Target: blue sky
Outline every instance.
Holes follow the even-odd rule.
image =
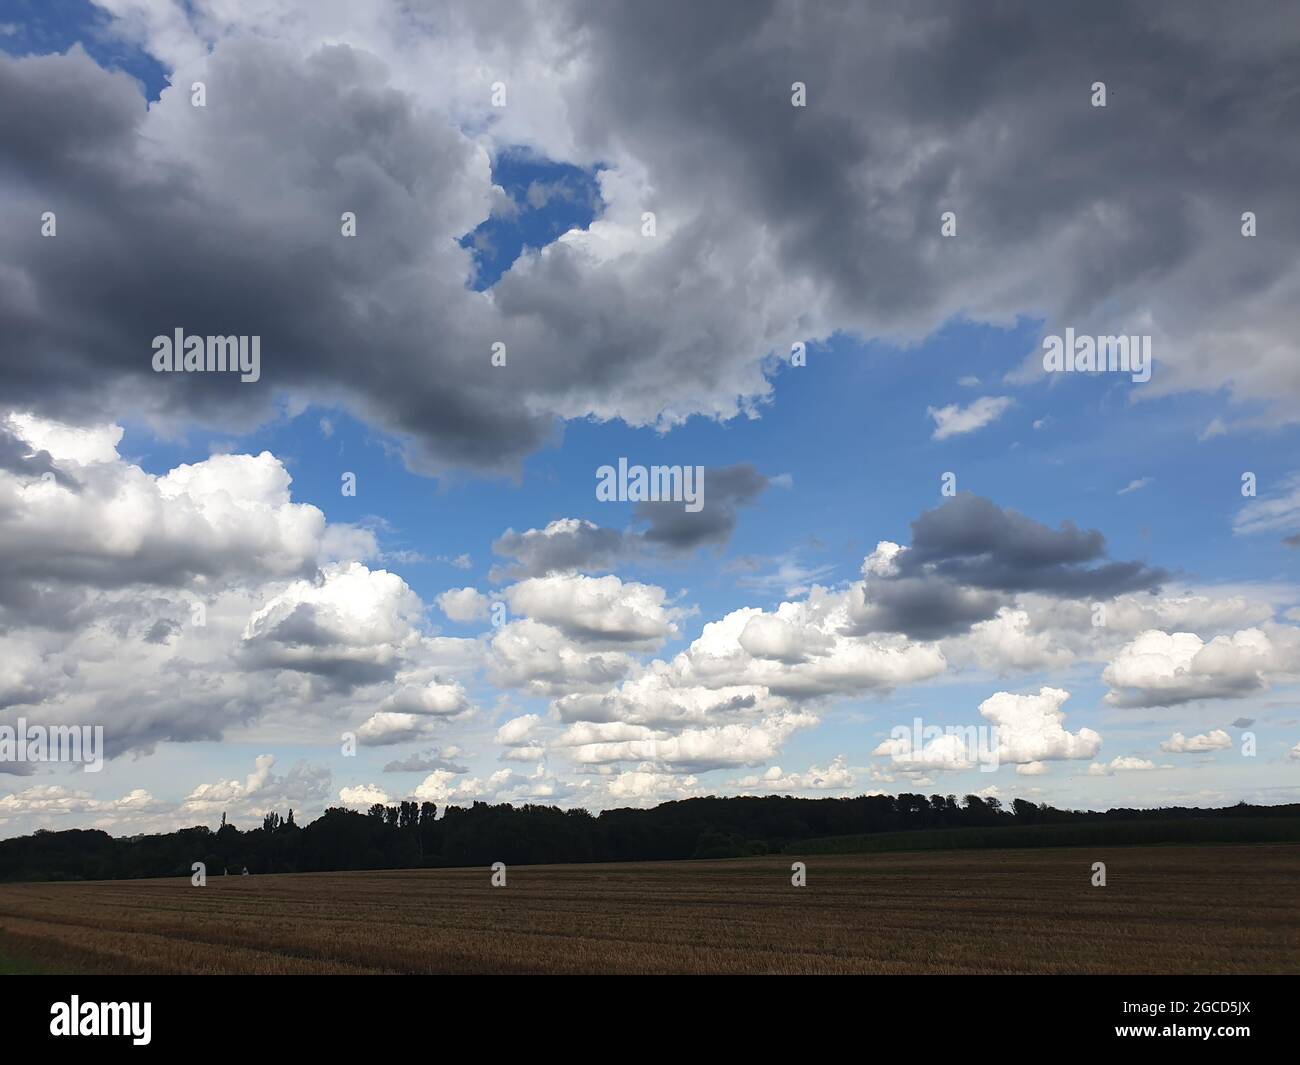
[[[6,0],[0,7],[0,50],[15,56],[48,54],[65,51],[75,46],[81,47],[106,69],[123,71],[140,81],[147,99],[156,100],[168,81],[166,68],[155,58],[128,38],[124,38],[113,18],[104,10],[87,0],[60,0],[53,4],[38,0]]]
[[[847,207],[805,229],[759,210],[782,192],[717,148],[718,187],[693,157],[691,123],[711,118],[688,107],[657,124],[614,91],[599,99],[626,109],[606,130],[594,99],[538,74],[505,115],[489,112],[474,84],[446,99],[418,82],[429,55],[479,73],[505,61],[473,40],[412,42],[373,26],[346,43],[386,61],[347,93],[258,140],[249,124],[274,101],[241,96],[241,135],[210,136],[175,85],[212,81],[211,123],[228,121],[222,93],[254,93],[222,72],[251,70],[270,42],[290,57],[266,77],[311,82],[342,37],[332,26],[188,22],[178,38],[157,23],[119,23],[90,4],[5,4],[0,10],[0,49],[11,61],[84,47],[96,71],[67,66],[69,78],[122,69],[138,81],[139,130],[123,119],[130,151],[171,151],[179,179],[149,195],[197,196],[158,213],[180,242],[269,217],[258,196],[310,218],[321,183],[368,175],[349,195],[390,197],[412,220],[382,236],[412,260],[357,294],[332,275],[267,299],[300,323],[334,299],[343,329],[352,295],[374,321],[410,316],[419,324],[340,361],[310,348],[265,354],[300,364],[261,393],[170,392],[127,354],[82,394],[37,384],[3,405],[26,474],[42,453],[103,500],[101,547],[191,526],[167,516],[171,487],[139,518],[135,494],[213,456],[247,456],[189,502],[205,516],[257,479],[261,452],[293,478],[289,502],[251,487],[237,505],[288,527],[317,507],[329,529],[370,543],[347,557],[393,602],[413,594],[418,616],[383,645],[360,617],[328,652],[257,631],[271,617],[312,615],[323,630],[336,557],[285,536],[283,555],[306,549],[299,572],[217,555],[239,536],[216,521],[192,545],[215,554],[179,576],[122,554],[83,580],[91,547],[69,548],[67,564],[8,560],[36,592],[82,597],[63,619],[99,654],[110,632],[139,643],[128,616],[170,618],[196,595],[229,614],[205,640],[191,633],[135,668],[119,753],[98,776],[52,769],[68,796],[46,803],[23,774],[0,779],[15,788],[3,832],[92,822],[121,830],[204,819],[225,802],[241,817],[290,801],[309,811],[413,796],[603,806],[712,793],[989,792],[1076,807],[1294,801],[1300,787],[1296,551],[1284,538],[1300,530],[1299,423],[1267,306],[1209,355],[1200,346],[1211,333],[1185,278],[1241,252],[1187,239],[1184,263],[1153,266],[1126,290],[1089,292],[1047,245],[990,246],[966,278],[920,309],[899,310],[837,275],[877,216]],[[601,625],[627,609],[666,627],[651,639],[574,637],[591,617],[560,617],[530,666],[481,613],[458,621],[438,601],[445,591],[472,587],[490,603],[523,594],[492,546],[501,537],[580,518],[633,544],[649,527],[631,502],[599,503],[595,471],[623,457],[633,464],[705,466],[707,473],[752,466],[762,489],[737,505],[730,535],[680,551],[634,549],[535,577],[546,617],[611,574],[620,582]],[[909,549],[918,517],[946,509],[945,473],[962,493],[1034,522],[1032,536],[1067,554],[1077,530],[1099,530],[1105,547],[1083,562],[1085,585],[1110,561],[1164,574],[1118,595],[1063,594],[1029,549],[1004,563],[1032,574],[1027,587],[944,582],[956,548],[914,571],[938,595],[999,596],[999,614],[933,638],[895,628],[855,630],[855,598],[905,588],[910,570],[863,579],[863,564],[883,540]],[[899,724],[986,725],[979,709],[1001,692],[1024,714],[998,773],[894,760],[879,748]],[[55,623],[13,616],[1,632],[32,670],[2,713],[51,720],[91,705],[112,731],[114,695],[71,666],[34,696],[55,659]],[[1147,322],[1156,336],[1154,378],[1033,372],[1041,337],[1071,323],[1110,322],[1117,333]],[[802,651],[788,659],[746,651],[747,676],[712,675],[704,627],[749,608],[798,630]],[[411,685],[464,691],[466,711],[418,723],[420,736],[339,753],[341,734],[370,726]],[[410,398],[477,411],[485,439],[509,424],[541,424],[540,442],[476,463],[447,458],[440,426]],[[660,673],[682,700],[764,685],[750,717],[659,718],[635,685]],[[83,334],[111,344],[142,321],[169,333],[169,296],[131,290],[132,276]],[[832,682],[830,693],[809,697],[798,678],[859,654],[906,659],[903,681]],[[1044,223],[1077,235],[1079,274],[1126,268],[1089,245],[1094,205],[1054,204]],[[537,662],[567,653],[576,663],[623,655],[616,680],[553,685]],[[70,512],[40,496],[30,518],[13,543],[57,542]],[[454,348],[510,335],[510,368],[486,378]],[[437,747],[464,772],[388,771],[388,763]],[[115,424],[124,431],[95,468],[53,426],[101,441]],[[564,695],[627,700],[611,717],[573,717]],[[350,686],[331,670],[371,654],[385,681]],[[403,357],[407,388],[373,386],[376,359]],[[965,417],[985,401],[999,413],[944,437],[938,411]],[[427,275],[428,308],[388,305],[412,280]],[[645,203],[659,208],[662,236],[641,244],[635,234]],[[354,131],[400,98],[374,128],[399,133],[378,148]],[[345,144],[311,141],[337,102]],[[813,603],[832,595],[850,619],[833,633]],[[1116,612],[1105,634],[1078,619],[1098,599]],[[295,232],[283,246],[312,248],[316,264],[346,255]],[[664,398],[687,416],[668,428],[643,411]],[[766,159],[764,141],[748,125],[733,154]],[[1040,641],[1022,653],[1013,630],[1017,611]],[[172,677],[184,677],[186,713],[167,708]],[[911,274],[918,264],[884,261],[868,277]],[[1060,726],[1041,691],[1068,690]],[[599,742],[565,739],[572,724],[603,731]],[[335,194],[325,189],[322,227],[333,237]],[[46,177],[17,200],[24,211],[50,188]],[[810,263],[839,225],[846,245]],[[235,241],[211,257],[238,274]],[[65,68],[22,82],[34,97]],[[791,342],[808,343],[807,365],[790,365]],[[1212,651],[1188,665],[1183,636]],[[81,257],[109,281],[114,258]],[[227,171],[224,152],[251,151],[246,165]],[[695,741],[715,753],[692,760],[680,751]],[[50,354],[80,342],[48,333]],[[1242,496],[1243,473],[1256,475],[1257,495]],[[1179,751],[1175,733],[1205,741]],[[113,225],[108,198],[92,208]],[[512,612],[517,633],[536,622]]]

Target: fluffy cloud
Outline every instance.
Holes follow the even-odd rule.
[[[743,607],[705,625],[689,647],[666,661],[641,662],[637,655],[678,634],[685,612],[653,585],[568,571],[524,578],[501,593],[518,618],[479,641],[428,637],[423,631],[424,604],[397,575],[331,556],[342,548],[373,550],[373,536],[351,539],[310,507],[292,502],[284,466],[271,456],[219,456],[154,477],[126,464],[117,453],[120,429],[77,429],[25,415],[8,422],[12,446],[0,482],[82,500],[99,478],[121,495],[123,483],[149,485],[157,507],[177,513],[152,527],[197,530],[198,542],[238,544],[224,570],[176,571],[177,586],[141,582],[87,591],[86,581],[39,576],[39,586],[83,595],[84,618],[63,609],[61,623],[77,626],[62,652],[80,662],[75,677],[57,664],[55,636],[38,627],[0,632],[0,698],[38,717],[108,715],[110,754],[168,739],[219,738],[225,730],[271,716],[302,729],[310,721],[352,722],[363,747],[422,741],[474,709],[464,687],[444,670],[483,667],[493,684],[555,699],[551,711],[569,730],[558,738],[539,725],[529,740],[503,744],[505,760],[539,762],[552,749],[579,766],[650,765],[657,774],[772,762],[793,729],[811,726],[819,701],[918,683],[958,665],[1024,670],[1062,666],[1149,621],[1199,617],[1213,624],[1270,617],[1270,606],[1238,597],[1118,595],[1101,634],[1090,623],[1087,603],[1068,598],[1079,573],[1097,573],[1108,565],[1101,536],[1065,524],[1057,531],[973,497],[960,497],[918,519],[910,548],[883,542],[863,563],[863,580],[832,591],[817,586],[770,611]],[[962,601],[972,603],[969,632],[936,643],[863,624],[867,613],[926,602],[951,623]],[[451,617],[478,618],[488,599],[471,587],[445,591],[438,604]],[[561,793],[559,782],[510,777],[494,794]],[[1002,754],[1009,761],[1062,757],[1041,737]],[[453,760],[412,758],[388,763],[415,771],[465,773]],[[133,634],[131,670],[120,669],[122,634]],[[544,552],[520,549],[525,562],[550,570]],[[915,757],[938,765],[955,763],[936,750]],[[204,605],[205,623],[194,625],[189,608]],[[554,536],[584,530],[551,523]],[[169,677],[165,700],[154,677]],[[989,605],[1008,600],[982,621]]]
[[[903,773],[931,770],[961,771],[973,768],[976,764],[968,745],[962,736],[952,732],[946,732],[923,741],[919,747],[915,745],[911,736],[900,734],[882,742],[872,751],[873,756],[890,758],[895,769]]]
[[[587,783],[583,794],[596,800],[593,805],[610,806],[652,806],[662,802],[682,799],[701,794],[698,780],[694,775],[657,772],[649,762],[634,769],[625,770]]]
[[[328,683],[345,689],[393,678],[406,655],[420,646],[420,635],[416,627],[423,610],[421,602],[400,577],[385,571],[371,571],[358,562],[324,568],[318,580],[294,582],[250,617],[243,636],[242,653],[256,668],[291,670],[320,677]]]
[[[778,754],[784,741],[794,730],[814,724],[816,719],[806,714],[790,714],[769,719],[760,725],[730,724],[704,728],[687,728],[667,737],[588,743],[570,748],[565,752],[578,764],[598,764],[625,761],[646,762],[698,772],[729,766],[754,765],[769,761]]]
[[[1084,648],[1069,647],[1071,633],[1060,633],[1044,622],[1051,614],[1003,606],[994,618],[974,624],[967,635],[943,641],[944,653],[954,666],[973,666],[1003,674],[1013,671],[1029,672],[1061,668],[1070,665]]]
[[[23,790],[0,796],[0,824],[9,824],[11,820],[35,816],[45,820],[52,816],[87,813],[102,814],[135,814],[164,808],[147,790],[137,788],[116,800],[97,800],[87,792],[72,789],[62,785],[34,785]]]
[[[489,598],[471,587],[446,590],[436,598],[437,605],[450,620],[461,623],[466,623],[486,618],[490,602]]]
[[[1015,402],[1008,397],[982,397],[963,407],[957,403],[938,408],[930,407],[927,412],[933,419],[936,427],[932,435],[933,439],[940,440],[978,430],[998,420]]]
[[[379,708],[384,711],[441,717],[455,717],[469,712],[472,708],[469,698],[462,685],[456,680],[436,678],[423,685],[404,685],[385,698]]]
[[[628,666],[628,677],[605,691],[595,682],[555,698],[552,708],[561,721],[576,725],[632,726],[645,732],[603,735],[557,744],[578,762],[641,761],[667,768],[691,763],[681,743],[730,727],[781,737],[792,708],[839,696],[889,689],[926,680],[949,669],[945,647],[962,663],[1022,670],[1067,666],[1096,639],[1088,601],[1075,603],[1074,595],[1147,585],[1156,575],[1139,564],[1106,562],[1103,536],[1065,523],[1055,530],[973,496],[961,496],[915,521],[911,548],[883,542],[863,563],[863,580],[834,591],[814,586],[803,599],[783,603],[771,611],[744,607],[703,625],[700,635],[673,659]],[[1069,694],[1047,687],[1035,697],[999,693],[980,707],[1002,732],[999,757],[1013,764],[1093,757],[1101,742],[1094,730],[1066,731],[1060,706]],[[918,751],[883,744],[876,754],[890,755],[913,771],[925,768],[968,768],[975,763],[958,738],[944,737]],[[1053,609],[1076,604],[1084,613],[1062,632],[1054,629]],[[954,627],[967,633],[940,644],[916,637],[915,630],[945,632]],[[558,588],[582,588],[592,578],[559,578]],[[567,638],[588,636],[568,623]],[[895,616],[888,625],[875,624],[890,610]],[[567,616],[548,615],[552,624],[566,624]]]
[[[684,683],[704,683],[711,686],[761,684],[776,696],[801,699],[868,691],[881,691],[927,679],[945,671],[947,663],[938,647],[890,635],[865,637],[852,635],[852,601],[860,585],[836,594],[815,587],[805,600],[782,603],[772,615],[753,608],[743,608],[704,625],[700,636],[667,667]]]
[[[1147,630],[1125,646],[1106,668],[1102,677],[1111,688],[1105,700],[1115,706],[1170,706],[1200,699],[1243,697],[1264,687],[1269,673],[1293,673],[1300,665],[1300,630],[1278,626],[1271,634],[1257,627],[1205,641],[1193,633]]]
[[[836,756],[825,769],[814,765],[802,773],[796,772],[784,773],[779,766],[771,766],[762,775],[742,777],[734,782],[735,787],[750,790],[790,793],[806,791],[840,790],[852,788],[856,779],[855,775],[846,763],[846,757],[842,754]]]
[[[528,619],[522,619],[500,626],[490,641],[488,660],[488,675],[491,682],[501,687],[522,689],[535,695],[556,695],[566,692],[590,690],[616,683],[635,667],[636,661],[627,653],[614,651],[592,652],[567,639],[559,629]]]
[[[1021,695],[1000,691],[980,704],[979,713],[997,727],[998,755],[1000,761],[1014,763],[1029,763],[1056,760],[1091,758],[1099,750],[1103,738],[1088,727],[1071,734],[1063,725],[1065,715],[1061,708],[1071,695],[1066,690],[1045,686],[1036,694]]]
[[[373,784],[363,784],[340,788],[339,799],[344,806],[356,809],[367,809],[375,804],[391,805],[393,801],[383,789]]]
[[[1111,776],[1118,772],[1147,771],[1158,769],[1155,763],[1149,760],[1130,756],[1120,756],[1115,758],[1109,763],[1094,763],[1089,766],[1088,775],[1093,776]]]
[[[547,577],[527,579],[506,589],[505,597],[512,611],[554,628],[569,639],[597,647],[638,647],[650,649],[677,632],[674,622],[682,611],[665,607],[663,589],[650,585],[623,581],[613,575],[597,578],[580,575],[554,575]]]
[[[1160,743],[1160,750],[1171,753],[1200,753],[1232,747],[1232,738],[1225,730],[1217,729],[1205,734],[1198,734],[1188,737],[1177,731],[1167,740]]]
[[[378,711],[370,716],[356,731],[357,740],[362,746],[377,747],[396,745],[426,738],[433,732],[434,722],[427,717],[412,713]]]
[[[519,716],[508,721],[498,728],[495,739],[498,744],[509,746],[525,746],[530,736],[534,734],[541,723],[541,718],[535,714],[527,714]]]
[[[563,735],[571,737],[600,731],[600,740],[646,738],[650,733],[625,731],[630,728],[672,729],[737,719],[750,720],[787,711],[790,701],[773,695],[762,685],[726,685],[710,686],[681,684],[671,668],[656,662],[643,674],[610,691],[562,696],[554,701],[553,708],[561,721],[578,723]]]
[[[453,802],[480,801],[496,801],[500,792],[514,779],[511,770],[504,769],[491,774],[486,780],[475,777],[466,777],[444,770],[436,770],[428,775],[413,792],[415,799],[433,802],[441,807]]]
[[[1072,734],[1064,726],[1065,713],[1060,709],[1069,696],[1068,691],[1044,686],[1037,694],[996,693],[981,703],[978,712],[993,725],[986,735],[979,726],[931,726],[918,734],[901,726],[871,752],[877,757],[890,757],[893,770],[906,775],[927,771],[966,771],[976,767],[989,772],[1002,763],[1015,763],[1020,775],[1039,775],[1046,772],[1045,761],[1092,758],[1101,747],[1101,735],[1085,727]]]
[[[242,781],[236,779],[200,784],[192,790],[179,807],[179,814],[189,817],[208,817],[219,812],[258,817],[270,809],[318,804],[329,795],[331,774],[327,768],[302,761],[295,763],[286,774],[278,775],[273,771],[276,760],[271,754],[256,757],[253,771]]]
[[[498,628],[489,641],[489,677],[495,684],[543,695],[585,692],[617,683],[637,667],[631,652],[651,650],[678,632],[677,623],[688,611],[668,605],[662,587],[622,580],[613,574],[598,578],[571,573],[528,578],[506,588],[502,595],[514,613],[527,615]]]
[[[775,615],[756,613],[749,616],[738,638],[739,647],[754,658],[772,660],[788,665],[803,663],[834,650],[834,638],[823,630],[798,625],[792,621]]]
[[[352,715],[354,698],[386,712],[451,715],[468,709],[463,690],[435,673],[439,667],[463,668],[474,658],[473,643],[423,635],[423,604],[399,577],[356,560],[375,552],[375,536],[353,526],[330,526],[316,507],[292,501],[285,465],[268,453],[219,455],[153,475],[126,461],[117,451],[123,431],[115,425],[77,427],[29,415],[14,415],[4,422],[7,459],[0,467],[0,702],[43,724],[102,723],[110,757],[168,740],[220,739],[230,728],[277,716],[301,733],[322,720]]]
[[[123,460],[116,451],[123,429],[112,424],[84,430],[30,416],[9,416],[9,439],[26,459],[50,465],[49,478],[28,470],[0,469],[0,574],[0,606],[9,617],[41,619],[40,604],[85,588],[111,589],[137,585],[180,587],[199,581],[211,588],[310,574],[341,540],[342,528],[328,528],[319,508],[290,501],[290,478],[282,463],[268,452],[252,455],[219,455],[154,476]],[[363,553],[375,550],[373,537],[359,530],[347,530]]]

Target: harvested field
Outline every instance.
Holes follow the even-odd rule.
[[[1300,973],[1300,844],[809,855],[807,888],[791,887],[790,856],[719,861],[512,867],[505,888],[490,887],[488,869],[422,870],[211,878],[203,889],[180,880],[0,884],[0,971],[202,973]],[[1107,887],[1091,887],[1091,865],[1107,864]]]

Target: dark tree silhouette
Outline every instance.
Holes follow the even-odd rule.
[[[375,803],[365,814],[334,807],[303,827],[271,810],[252,831],[241,831],[223,817],[216,832],[202,825],[165,834],[116,839],[98,830],[44,831],[0,842],[0,880],[103,879],[190,875],[191,862],[202,860],[211,872],[252,873],[476,865],[737,857],[821,849],[863,850],[861,842],[905,832],[904,846],[923,846],[927,834],[944,846],[1075,845],[1117,838],[1125,842],[1287,840],[1300,840],[1300,804],[1262,808],[1241,803],[1218,811],[1174,807],[1155,810],[1065,811],[1016,799],[1007,810],[993,798],[906,795],[816,799],[781,796],[689,799],[648,809],[564,810],[549,806],[475,803],[438,812],[434,803],[406,800],[391,808]]]

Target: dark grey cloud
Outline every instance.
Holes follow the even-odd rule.
[[[912,522],[912,545],[897,559],[901,571],[944,577],[966,586],[1002,592],[1038,592],[1073,597],[1109,598],[1123,593],[1156,589],[1169,575],[1167,571],[1138,562],[1105,562],[1105,538],[1099,530],[1081,530],[1068,520],[1055,530],[1012,510],[1001,508],[988,499],[963,492]]]
[[[274,390],[287,387],[307,396],[345,391],[351,407],[411,443],[409,459],[487,468],[533,449],[547,437],[553,419],[526,411],[522,393],[489,376],[488,345],[502,330],[474,327],[472,302],[461,284],[432,289],[441,306],[427,298],[431,281],[470,263],[452,239],[475,222],[464,203],[464,184],[488,165],[479,148],[387,86],[377,59],[345,47],[323,49],[305,61],[267,41],[225,44],[212,58],[210,106],[191,109],[187,97],[166,101],[180,113],[149,119],[132,79],[102,71],[83,53],[25,59],[0,56],[0,95],[16,104],[0,115],[0,167],[8,191],[0,200],[0,224],[15,237],[0,251],[0,270],[23,282],[0,297],[8,402],[65,417],[120,416],[126,410],[248,427],[271,414]],[[262,380],[245,385],[234,375],[153,373],[151,339],[179,327],[191,334],[261,336]],[[361,235],[349,244],[338,234],[342,210],[356,211]],[[58,237],[41,238],[38,218],[47,209],[58,215]],[[168,133],[150,131],[166,117]]]
[[[175,658],[162,665],[148,692],[126,680],[115,688],[97,691],[92,721],[104,723],[105,758],[115,758],[128,753],[139,755],[151,754],[159,743],[215,742],[221,740],[228,729],[256,720],[264,714],[266,707],[261,695],[244,694],[230,695],[214,683],[211,672],[200,663]],[[166,692],[166,698],[150,697],[158,690]]]
[[[163,618],[154,622],[143,636],[143,640],[148,643],[166,645],[173,635],[180,631],[180,623],[174,620]]]
[[[238,31],[199,46],[209,106],[196,110],[180,85],[147,110],[138,85],[83,55],[0,59],[0,280],[6,401],[49,415],[203,420],[235,430],[269,417],[277,390],[340,404],[398,438],[413,469],[509,469],[551,437],[556,419],[592,416],[669,427],[693,416],[753,414],[770,397],[773,360],[797,336],[921,336],[956,314],[1002,322],[1022,313],[1110,333],[1145,312],[1163,340],[1149,394],[1170,386],[1221,389],[1293,410],[1300,382],[1288,345],[1300,324],[1300,270],[1292,253],[1300,216],[1290,177],[1299,169],[1300,21],[1284,4],[1238,14],[1201,5],[879,3],[861,6],[798,3],[611,5],[575,0],[487,22],[471,3],[434,22],[466,54],[492,51],[494,67],[547,65],[546,42],[561,42],[568,76],[536,84],[564,119],[533,148],[643,176],[660,217],[660,235],[608,257],[565,242],[524,258],[484,296],[468,289],[473,256],[456,242],[490,215],[495,203],[485,147],[458,131],[437,91],[422,100],[396,87],[385,59],[345,44],[313,45],[311,9],[305,7],[293,48]],[[263,381],[151,372],[149,340],[178,326],[194,334],[260,334]],[[607,204],[612,228],[632,226],[644,203]],[[956,211],[959,237],[941,241],[938,214]],[[491,368],[487,351],[497,339],[508,344],[508,368]],[[1241,239],[1241,211],[1257,212],[1261,237]],[[338,236],[341,211],[358,212],[358,238]],[[1108,108],[1087,105],[1093,81],[1108,83]],[[43,210],[58,212],[58,238],[38,234]],[[791,81],[807,82],[808,107],[790,107]],[[485,112],[456,116],[468,129],[492,128]]]
[[[489,575],[493,581],[541,576],[557,572],[585,571],[611,568],[626,555],[628,546],[625,534],[617,529],[599,526],[587,520],[561,519],[540,530],[531,529],[521,533],[509,528],[492,546],[494,554],[515,559],[513,564],[493,567]]]
[[[84,589],[38,583],[24,577],[0,571],[0,631],[24,625],[30,625],[60,631],[71,631],[87,623],[93,616],[89,595]]]
[[[384,772],[429,772],[441,770],[457,774],[465,774],[469,768],[443,756],[437,747],[389,762],[384,767]]]
[[[771,484],[771,480],[748,463],[722,468],[706,468],[703,476],[704,504],[700,511],[688,512],[680,502],[659,501],[638,503],[633,518],[649,525],[641,537],[645,543],[671,552],[684,553],[706,545],[722,545],[729,541],[736,525],[738,508],[754,502]]]
[[[1300,278],[1291,252],[1300,216],[1289,178],[1300,163],[1300,143],[1285,133],[1300,120],[1300,17],[1275,6],[1246,21],[1208,4],[1004,3],[995,7],[932,0],[833,5],[794,2],[712,5],[676,0],[653,8],[583,0],[572,7],[570,29],[588,40],[601,105],[577,111],[592,150],[613,140],[635,145],[664,204],[709,202],[720,225],[726,211],[762,222],[782,262],[825,294],[825,319],[867,335],[924,333],[957,312],[994,318],[1028,312],[1062,323],[1133,321],[1147,310],[1165,336],[1157,355],[1163,382],[1217,390],[1225,384],[1283,408],[1300,395],[1300,377],[1286,359],[1265,357],[1248,369],[1197,334],[1231,313],[1229,291],[1252,306],[1247,321],[1279,339],[1293,335]],[[1266,248],[1239,235],[1244,210],[1268,215],[1278,241]],[[958,237],[942,239],[938,215],[948,209],[958,214]],[[797,80],[807,84],[808,107],[790,107],[790,87]],[[1091,107],[1091,85],[1107,83],[1107,108]],[[1267,277],[1282,288],[1270,297],[1260,293]]]
[[[646,526],[644,531],[622,530],[598,525],[585,519],[561,519],[541,528],[520,533],[510,528],[491,546],[495,554],[514,559],[513,563],[493,567],[489,577],[494,581],[544,576],[551,573],[611,570],[617,563],[688,553],[704,546],[724,546],[731,538],[739,518],[738,509],[755,502],[774,481],[748,463],[704,469],[704,505],[698,512],[687,512],[682,502],[641,502],[634,507],[633,523]]]
[[[0,468],[26,478],[38,479],[48,474],[59,485],[76,492],[80,487],[75,478],[57,467],[48,451],[34,449],[4,422],[0,420]]]
[[[669,296],[692,249],[683,244],[672,257],[646,257],[637,280],[591,275],[587,257],[557,245],[531,281],[519,274],[488,301],[467,287],[474,261],[456,242],[486,217],[494,200],[486,150],[388,83],[380,60],[347,46],[324,47],[306,58],[266,40],[234,37],[214,48],[208,63],[209,104],[198,110],[176,90],[148,110],[130,78],[101,70],[84,54],[21,59],[0,55],[0,94],[15,103],[0,116],[0,226],[15,237],[0,248],[0,273],[14,281],[0,290],[7,402],[68,420],[140,417],[247,429],[272,415],[278,390],[342,405],[399,439],[409,466],[424,473],[455,467],[505,471],[552,436],[557,416],[629,416],[652,424],[669,405],[726,407],[709,393],[743,394],[767,388],[757,363],[771,346],[746,344],[749,382],[717,383],[719,366],[654,367]],[[262,380],[248,385],[233,375],[153,373],[151,339],[179,327],[195,335],[259,335]],[[45,209],[58,213],[58,237],[41,238],[38,219]],[[338,234],[341,211],[357,212],[357,238]],[[489,365],[494,342],[507,343],[508,369]],[[571,300],[575,285],[591,289],[583,307]],[[618,397],[637,397],[635,411]]]
[[[993,617],[1020,592],[1035,592],[1061,598],[1095,601],[1137,591],[1156,591],[1169,576],[1168,571],[1139,562],[1107,562],[1105,538],[1099,530],[1081,530],[1067,520],[1055,529],[971,493],[961,493],[912,521],[912,544],[894,556],[890,573],[869,575],[852,613],[854,632],[900,632],[917,639],[935,639],[967,632],[973,625]]]
[[[1008,597],[994,592],[964,587],[942,577],[924,576],[876,580],[865,586],[861,601],[854,604],[854,633],[861,634],[876,632],[901,632],[915,639],[937,639],[968,631],[974,624],[994,617],[999,608],[1008,602]]]

